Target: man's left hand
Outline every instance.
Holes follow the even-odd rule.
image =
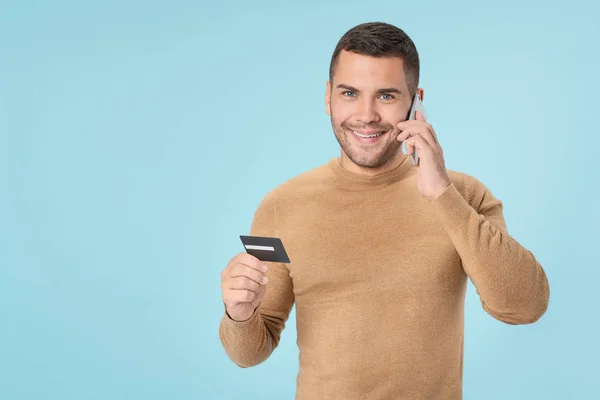
[[[433,200],[443,193],[451,183],[446,170],[443,155],[443,151],[440,145],[433,127],[427,122],[422,114],[417,111],[416,116],[416,120],[408,120],[398,123],[397,126],[401,133],[396,138],[401,142],[405,142],[406,152],[407,156],[411,156],[416,148],[418,153],[419,159],[417,166],[417,187],[420,193],[429,200]]]

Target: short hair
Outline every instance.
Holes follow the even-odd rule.
[[[335,68],[342,50],[350,51],[354,53],[376,57],[398,57],[402,59],[404,63],[404,72],[406,76],[407,85],[411,95],[415,94],[418,86],[420,69],[419,56],[415,45],[410,37],[401,29],[391,24],[380,22],[366,22],[358,25],[350,29],[342,36],[337,44],[332,56],[330,64],[329,76],[329,80],[333,81]]]

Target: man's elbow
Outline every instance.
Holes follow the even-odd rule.
[[[519,324],[531,324],[536,322],[547,312],[549,304],[550,294],[550,287],[547,279],[544,275],[543,283],[540,290],[538,290],[533,298],[529,301],[528,306],[524,307],[519,320]]]
[[[541,307],[536,310],[529,310],[520,314],[517,314],[517,318],[514,319],[512,323],[514,325],[521,325],[532,324],[540,320],[542,316],[546,313],[548,303],[544,303],[546,305]]]
[[[262,363],[265,360],[263,360],[255,358],[253,359],[232,359],[235,365],[239,367],[244,369],[254,367]]]
[[[226,345],[227,341],[223,341],[225,353],[232,362],[237,366],[241,368],[248,368],[256,366],[262,363],[268,359],[274,350],[274,347],[271,340],[266,340],[255,343],[247,341],[237,342],[235,346],[230,345]]]
[[[258,353],[242,351],[237,352],[231,349],[225,349],[226,354],[231,361],[237,366],[241,368],[248,368],[256,366],[264,362],[268,357],[268,353]]]
[[[547,311],[549,303],[549,298],[547,296],[536,301],[533,301],[524,306],[512,308],[508,308],[502,311],[494,310],[484,303],[482,303],[484,310],[494,318],[507,324],[514,325],[521,325],[532,324],[538,321]]]

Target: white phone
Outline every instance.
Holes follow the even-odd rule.
[[[425,119],[427,119],[427,117],[422,101],[418,92],[414,95],[408,118],[410,120],[416,120],[416,110],[422,113]],[[413,165],[417,165],[419,160],[416,147],[412,155],[412,159]]]

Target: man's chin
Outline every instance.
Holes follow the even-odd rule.
[[[353,152],[345,152],[348,158],[356,165],[360,167],[367,168],[373,168],[373,169],[382,167],[388,164],[394,160],[395,156],[398,152],[388,151],[391,149],[381,149],[380,151],[374,152],[357,151]]]
[[[348,158],[356,165],[360,167],[367,168],[378,168],[386,164],[386,160],[380,155],[375,157],[371,155],[367,156],[353,155]]]

